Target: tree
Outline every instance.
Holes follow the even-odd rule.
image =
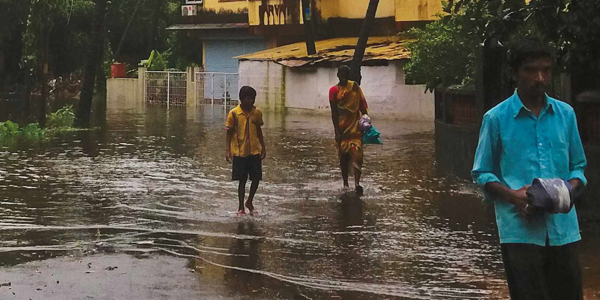
[[[101,68],[105,46],[105,23],[107,7],[107,0],[95,0],[95,8],[94,25],[91,32],[92,42],[88,51],[88,61],[85,68],[84,79],[80,100],[76,115],[75,126],[81,128],[90,126],[91,111],[98,68]]]
[[[0,19],[0,86],[6,72],[16,71],[21,55],[22,49],[22,44],[21,37],[26,27],[26,23],[29,10],[30,2],[28,1],[10,0],[0,0],[0,12],[2,12]]]
[[[443,81],[446,85],[461,84],[467,84],[473,81],[475,69],[475,52],[473,51],[477,46],[479,41],[466,34],[461,31],[461,26],[457,23],[455,19],[451,19],[435,21],[429,24],[423,29],[411,29],[411,33],[417,40],[408,44],[411,54],[411,59],[404,67],[406,75],[406,81],[412,83],[425,83],[428,90],[432,90]]]
[[[48,64],[50,35],[54,27],[56,17],[66,13],[66,9],[68,5],[66,0],[53,0],[41,1],[31,0],[30,10],[27,21],[27,31],[23,37],[24,41],[25,51],[24,63],[34,70],[38,76],[41,89],[39,123],[41,127],[45,127],[46,119],[46,112],[48,92],[48,80],[49,62]]]
[[[536,25],[544,39],[556,45],[559,61],[572,76],[573,91],[577,93],[592,87],[596,88],[600,83],[600,15],[596,12],[600,11],[600,2],[595,0],[577,0],[549,1],[531,0],[529,7],[529,13],[535,21]]]
[[[428,90],[432,90],[442,82],[447,86],[458,84],[467,85],[473,83],[476,71],[476,50],[482,45],[509,45],[512,41],[517,40],[523,35],[534,34],[536,30],[530,26],[531,22],[525,22],[527,13],[524,1],[520,0],[461,0],[457,1],[444,2],[444,15],[439,15],[439,19],[429,24],[423,29],[414,28],[409,33],[417,39],[408,45],[411,52],[411,58],[404,68],[407,75],[407,81],[414,83],[425,83]]]
[[[137,13],[141,3],[144,0],[138,0],[136,4],[135,8],[131,16],[123,34],[121,38],[116,51],[115,52],[114,56],[117,57],[119,56],[123,47],[124,42],[131,27],[131,25],[133,21],[136,14]]]
[[[380,0],[370,0],[364,21],[363,22],[357,44],[351,64],[351,69],[350,80],[356,81],[359,85],[362,77],[361,74],[361,66],[369,36],[370,29],[375,19],[377,8]]]

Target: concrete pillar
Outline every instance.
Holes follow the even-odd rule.
[[[139,99],[137,99],[137,102],[142,105],[145,103],[146,97],[146,74],[147,68],[141,67],[139,68],[138,69],[138,91]]]
[[[186,87],[186,106],[191,107],[195,107],[196,105],[196,94],[195,96],[196,89],[195,68],[193,67],[187,67],[186,70],[187,74]]]

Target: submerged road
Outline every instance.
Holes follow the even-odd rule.
[[[236,183],[230,181],[231,170],[224,157],[223,109],[206,107],[195,109],[149,107],[109,111],[106,129],[61,134],[44,143],[0,150],[0,299],[228,299],[506,299],[507,293],[492,208],[483,205],[478,191],[471,183],[438,175],[435,166],[432,124],[400,122],[373,117],[373,122],[383,134],[384,146],[366,146],[364,173],[365,195],[360,198],[343,192],[333,141],[331,120],[325,115],[293,114],[265,114],[265,135],[268,157],[264,164],[264,177],[255,200],[257,216],[236,217],[237,197]],[[598,233],[584,231],[581,248],[586,299],[600,299],[600,240]]]

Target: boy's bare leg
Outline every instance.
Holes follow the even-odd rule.
[[[252,181],[250,189],[249,197],[245,205],[249,210],[251,214],[254,210],[253,204],[252,202],[259,185],[260,181],[259,180],[256,180]]]
[[[244,204],[245,192],[245,188],[247,180],[241,180],[239,181],[238,194],[239,202],[238,211],[244,211]]]
[[[341,154],[339,155],[340,159],[340,166],[342,174],[343,182],[344,187],[349,187],[348,179],[349,171],[349,166],[350,156],[346,154]]]

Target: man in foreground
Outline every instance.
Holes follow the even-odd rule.
[[[550,299],[583,299],[581,269],[578,259],[577,242],[581,239],[575,207],[561,214],[538,210],[532,204],[528,188],[534,179],[562,179],[571,191],[566,193],[572,202],[587,182],[584,173],[586,160],[578,130],[575,112],[568,104],[552,98],[545,94],[551,80],[553,64],[553,53],[538,40],[527,39],[512,50],[510,54],[511,75],[517,86],[515,93],[485,114],[482,125],[472,173],[474,181],[483,188],[486,198],[494,201],[502,255],[512,300],[531,299],[541,300]]]

